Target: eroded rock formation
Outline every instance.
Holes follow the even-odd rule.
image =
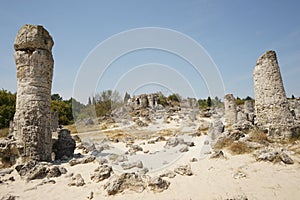
[[[237,106],[233,94],[226,94],[224,97],[225,115],[225,125],[228,126],[232,125],[237,122]]]
[[[51,91],[54,61],[52,55],[52,47],[54,43],[52,38],[46,29],[38,25],[30,25],[26,24],[20,29],[15,39],[14,45],[15,51],[14,55],[17,68],[17,77],[18,83],[16,107],[16,112],[14,118],[13,132],[18,144],[18,147],[22,161],[32,160],[43,161],[47,161],[51,160],[52,143],[51,140],[51,116],[50,111]]]
[[[293,126],[293,118],[292,114],[289,109],[289,105],[286,96],[281,75],[275,51],[267,51],[258,59],[253,73],[254,79],[255,110],[256,116],[256,125],[262,128],[266,128],[270,130],[274,130],[281,133],[287,131],[288,127]]]

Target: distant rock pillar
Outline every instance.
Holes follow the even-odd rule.
[[[17,69],[17,89],[16,112],[14,118],[14,128],[13,132],[18,144],[19,153],[23,161],[31,160],[44,161],[51,161],[52,144],[51,121],[50,107],[51,99],[51,91],[54,61],[52,55],[52,48],[54,44],[52,37],[49,34],[42,26],[36,25],[31,25],[25,24],[19,31],[15,39],[14,45],[15,51],[14,56]]]
[[[267,51],[258,59],[253,73],[254,81],[255,108],[256,116],[256,123],[259,127],[263,128],[276,129],[280,131],[286,130],[289,126],[293,124],[293,118],[292,114],[289,109],[289,105],[286,96],[281,75],[277,60],[275,51]]]
[[[232,125],[237,122],[237,107],[235,99],[233,95],[234,94],[226,94],[224,97],[225,115],[225,125],[228,126]]]

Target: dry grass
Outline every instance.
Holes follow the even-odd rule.
[[[261,143],[265,143],[270,142],[270,141],[267,136],[266,133],[263,132],[258,130],[254,130],[249,133],[250,137],[250,141],[255,142]]]
[[[214,149],[220,150],[221,149],[228,149],[229,152],[234,155],[243,154],[252,152],[252,149],[244,142],[238,141],[234,141],[233,139],[226,137],[222,138],[220,138],[216,143],[214,147]]]
[[[75,124],[71,124],[73,125],[67,125],[63,127],[67,129],[70,130],[71,134],[75,134],[78,133],[76,128]]]
[[[227,149],[233,154],[236,155],[240,154],[251,153],[252,151],[253,150],[249,147],[247,145],[245,142],[237,141],[239,142],[234,142],[230,144],[232,145],[229,145]]]
[[[5,136],[6,138],[9,132],[9,128],[2,128],[4,129],[0,129],[0,138],[3,137],[4,138]]]
[[[234,141],[233,139],[225,137],[218,139],[215,145],[214,144],[214,148],[219,150],[227,147],[231,145]]]

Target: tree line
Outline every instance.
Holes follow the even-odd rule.
[[[74,123],[74,117],[77,119],[85,119],[89,112],[95,111],[98,117],[110,115],[113,110],[127,103],[127,101],[132,97],[126,91],[126,93],[123,99],[117,91],[107,90],[99,93],[94,96],[88,98],[88,103],[89,104],[85,105],[73,98],[65,100],[58,94],[52,94],[51,99],[51,112],[59,112],[59,124],[66,125]],[[2,89],[0,92],[0,129],[9,127],[9,123],[13,120],[14,115],[16,106],[16,93],[12,93],[9,91]],[[218,107],[223,106],[223,102],[217,97],[213,98],[209,97],[206,99],[201,99],[197,100],[200,109],[208,109],[212,107]],[[170,101],[176,104],[176,102],[181,102],[182,98],[179,94],[173,94],[166,96],[159,92],[158,103],[164,106],[170,105]],[[253,100],[250,96],[243,99],[237,97],[235,102],[239,105],[243,104],[245,100]],[[192,101],[192,98],[187,98],[188,101]]]

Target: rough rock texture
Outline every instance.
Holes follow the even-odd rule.
[[[234,96],[231,94],[226,94],[224,97],[225,114],[225,125],[231,125],[237,122],[237,107]]]
[[[5,139],[0,141],[0,160],[3,166],[8,166],[13,165],[15,161],[19,154],[18,151],[16,143],[17,142],[11,139]],[[0,166],[1,168],[1,164]]]
[[[118,193],[120,193],[127,189],[130,190],[132,190],[136,192],[142,192],[146,188],[146,184],[145,183],[139,175],[135,173],[124,173],[120,175],[115,175],[110,178],[108,182],[104,185],[104,189],[106,190],[108,195],[114,195]]]
[[[53,141],[53,146],[52,150],[55,154],[55,159],[60,159],[66,156],[70,158],[72,158],[76,147],[76,143],[71,136],[70,131],[67,129],[61,129],[58,133],[58,139]]]
[[[67,171],[66,169],[62,167],[55,166],[49,165],[51,164],[41,162],[39,163],[35,161],[30,161],[25,164],[20,165],[16,166],[16,170],[18,171],[19,175],[27,180],[42,179],[46,177],[50,178],[54,177],[58,177],[62,175],[60,174],[64,174],[68,172]]]
[[[293,117],[289,109],[289,105],[286,96],[280,71],[278,64],[276,55],[275,51],[267,51],[258,59],[253,73],[254,79],[255,110],[256,114],[256,123],[260,128],[278,129],[283,132],[287,127],[293,124]]]
[[[139,168],[143,168],[143,164],[142,161],[138,160],[138,161],[127,163],[122,163],[121,166],[124,170],[126,170],[134,168],[134,167]]]
[[[161,192],[167,189],[168,189],[168,188],[170,184],[171,183],[167,181],[162,179],[161,177],[153,177],[155,178],[150,178],[148,182],[148,188],[152,191],[157,192]]]
[[[26,24],[20,29],[15,39],[14,45],[15,51],[14,56],[17,69],[17,76],[18,84],[16,106],[16,112],[14,116],[13,133],[18,142],[18,146],[21,157],[23,161],[31,160],[46,161],[50,161],[51,159],[52,146],[51,133],[51,115],[50,111],[51,91],[54,61],[52,55],[52,47],[54,43],[49,33],[42,26],[30,25]]]
[[[85,185],[84,179],[82,178],[81,174],[76,174],[73,178],[72,176],[70,183],[69,182],[68,186],[74,186],[79,187]]]
[[[96,181],[94,182],[99,182],[110,177],[112,172],[113,172],[112,167],[107,165],[103,165],[99,166],[99,167],[95,169],[93,174],[91,174],[91,180]]]
[[[193,175],[193,173],[191,169],[190,165],[184,165],[180,166],[174,169],[174,172],[183,176],[189,176]]]
[[[77,159],[73,158],[73,159],[69,161],[70,166],[74,166],[78,164],[85,164],[91,162],[93,162],[96,158],[95,156],[91,155],[81,158]]]

